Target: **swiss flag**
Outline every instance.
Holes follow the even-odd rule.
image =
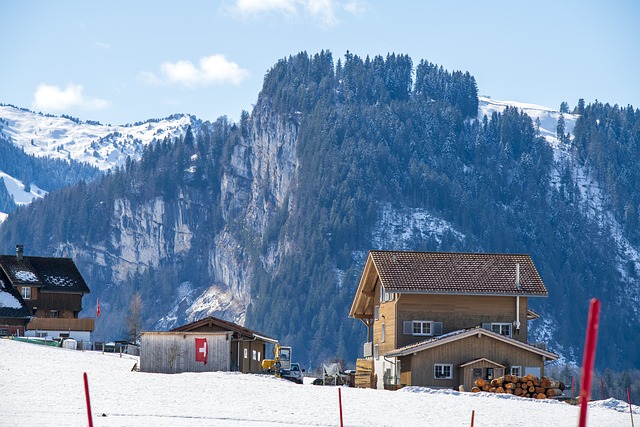
[[[196,362],[204,362],[205,366],[207,364],[208,352],[208,346],[206,338],[195,338],[196,353],[195,358]]]
[[[98,297],[97,306],[97,317],[100,317],[101,312],[100,305],[100,301]]]

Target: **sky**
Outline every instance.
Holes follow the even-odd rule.
[[[415,66],[423,59],[449,70],[469,71],[476,79],[480,95],[556,108],[564,101],[573,107],[581,99],[640,108],[640,85],[636,81],[640,67],[640,3],[633,0],[599,1],[512,1],[432,1],[316,0],[128,1],[114,0],[106,2],[32,0],[28,1],[0,0],[0,102],[55,115],[67,114],[85,120],[117,125],[188,112],[210,122],[223,115],[237,121],[242,110],[250,111],[257,99],[265,73],[280,59],[304,51],[313,54],[327,49],[333,53],[334,62],[348,51],[362,57],[396,53],[409,54]]]

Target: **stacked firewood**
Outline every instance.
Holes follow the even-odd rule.
[[[531,374],[522,377],[510,375],[506,375],[492,380],[479,379],[474,382],[475,386],[471,391],[478,392],[504,393],[522,397],[544,399],[562,395],[565,385],[561,382],[546,377],[538,378]]]

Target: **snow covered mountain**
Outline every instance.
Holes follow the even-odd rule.
[[[0,105],[0,133],[12,141],[28,154],[36,156],[63,159],[70,159],[90,164],[102,170],[107,170],[123,165],[128,155],[133,160],[138,160],[144,147],[151,142],[181,136],[190,125],[195,132],[202,122],[190,115],[178,114],[160,120],[152,119],[130,125],[105,125],[95,122],[84,122],[68,117],[59,117],[37,113],[7,105]]]
[[[42,158],[70,160],[88,164],[104,171],[123,165],[128,157],[132,160],[139,159],[145,146],[156,141],[181,137],[190,125],[195,133],[203,123],[192,115],[178,114],[162,119],[152,119],[130,125],[105,125],[95,122],[83,122],[73,117],[45,115],[9,105],[0,105],[0,138],[7,140],[23,150],[25,154]],[[3,171],[0,164],[0,177],[4,179],[5,187],[18,206],[30,203],[33,199],[45,197],[49,189],[39,188],[37,178],[28,186],[19,179]],[[0,222],[6,219],[7,213],[0,212]]]

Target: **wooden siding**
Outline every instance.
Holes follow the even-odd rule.
[[[500,377],[505,374],[505,369],[487,360],[482,359],[463,367],[453,369],[459,369],[459,378],[461,378],[461,384],[465,386],[465,391],[471,391],[471,389],[474,385],[474,381],[479,378],[484,378],[485,370],[487,368],[494,368],[494,374],[492,379]],[[481,376],[474,376],[473,371],[476,368],[481,370]]]
[[[544,375],[544,362],[542,356],[484,335],[480,336],[474,335],[473,336],[465,338],[422,351],[401,358],[401,380],[402,384],[418,386],[453,388],[463,383],[458,366],[479,358],[485,358],[507,366],[540,367]],[[453,380],[434,379],[434,365],[436,364],[453,364]],[[403,375],[408,362],[410,371],[410,382],[405,384]],[[410,362],[404,361],[411,358]]]
[[[143,372],[166,373],[195,372],[230,371],[230,349],[231,341],[228,333],[154,332],[146,332],[141,334],[140,368]],[[207,338],[208,350],[207,364],[195,361],[195,338]]]
[[[94,318],[84,318],[80,319],[74,318],[61,318],[32,318],[28,324],[26,329],[33,330],[54,330],[63,331],[67,330],[78,331],[85,331],[92,332],[94,329]]]
[[[480,296],[445,295],[402,294],[397,303],[397,312],[398,318],[395,326],[398,339],[396,349],[429,338],[424,336],[403,335],[403,321],[424,320],[442,322],[444,334],[458,330],[475,327],[489,322],[512,323],[516,318],[516,298],[504,296]],[[520,297],[520,317],[521,327],[518,335],[512,328],[512,338],[527,343],[527,297]]]
[[[31,312],[35,306],[38,312],[42,310],[46,311],[53,310],[63,311],[66,310],[73,312],[78,313],[82,310],[82,299],[83,295],[79,293],[75,294],[67,293],[43,292],[39,292],[37,299],[33,298],[25,301]]]
[[[379,345],[379,354],[382,355],[397,348],[396,345],[396,340],[395,301],[387,301],[389,302],[380,303],[378,319],[373,321],[373,343]],[[382,343],[382,324],[385,324],[385,341]]]

